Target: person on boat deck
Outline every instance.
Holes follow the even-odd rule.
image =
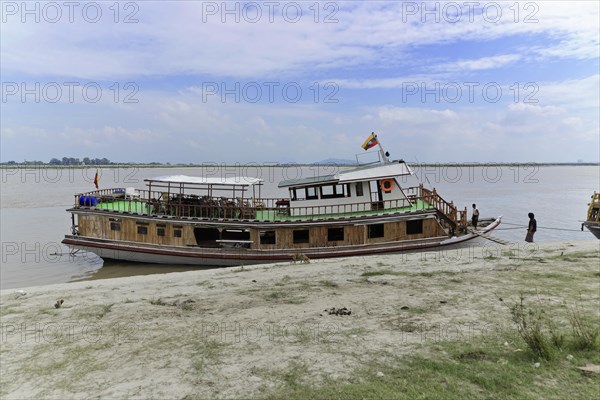
[[[472,220],[472,224],[475,230],[477,227],[477,225],[479,217],[479,212],[477,208],[476,209],[476,204],[472,204],[473,209]]]
[[[537,229],[537,223],[534,217],[534,214],[530,212],[528,216],[530,220],[529,221],[526,238],[525,239],[526,243],[527,242],[533,243],[534,232],[535,233]]]

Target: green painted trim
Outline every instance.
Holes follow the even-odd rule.
[[[97,205],[96,208],[108,210],[112,211],[125,212],[129,212],[143,214],[148,214],[148,208],[147,204],[137,201],[121,200],[110,202],[103,202]]]
[[[256,217],[257,220],[268,221],[272,222],[277,221],[299,221],[297,220],[306,221],[322,218],[341,218],[356,217],[374,215],[380,215],[388,213],[400,213],[431,209],[435,208],[419,199],[413,206],[380,210],[372,210],[359,212],[331,214],[322,214],[315,216],[289,216],[281,213],[276,210],[257,210]]]

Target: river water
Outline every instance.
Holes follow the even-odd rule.
[[[86,279],[95,279],[194,269],[180,266],[160,266],[130,263],[107,263],[91,253],[70,255],[68,249],[59,243],[71,226],[70,215],[64,211],[73,204],[74,194],[92,190],[96,168],[75,168],[55,169],[33,168],[3,169],[0,196],[1,246],[0,287],[4,289],[65,282]],[[600,191],[600,166],[508,166],[431,166],[415,167],[415,174],[402,180],[402,187],[416,186],[421,182],[428,188],[435,187],[440,195],[448,201],[452,200],[462,208],[467,205],[470,217],[471,204],[476,203],[482,218],[503,216],[503,225],[494,233],[496,237],[513,242],[523,242],[526,229],[518,226],[528,224],[527,212],[534,212],[538,223],[537,241],[590,240],[594,238],[588,231],[580,231],[581,221],[585,219],[588,203],[593,192]],[[288,197],[287,191],[276,188],[280,180],[302,178],[335,173],[341,167],[333,166],[267,166],[220,166],[211,164],[203,167],[187,168],[155,168],[117,167],[100,169],[100,188],[123,187],[144,188],[144,179],[167,175],[184,175],[226,177],[241,176],[259,177],[264,180],[262,197]]]

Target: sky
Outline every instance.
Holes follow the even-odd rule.
[[[2,93],[0,117],[0,162],[73,157],[107,158],[119,162],[234,163],[314,162],[326,159],[366,159],[360,144],[374,131],[392,158],[415,162],[598,162],[600,158],[600,104],[599,1],[498,2],[300,1],[228,2],[219,1],[39,2],[1,1],[0,62]]]

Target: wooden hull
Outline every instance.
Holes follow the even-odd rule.
[[[235,266],[279,262],[283,261],[288,262],[292,260],[295,255],[301,254],[311,259],[358,256],[421,250],[452,246],[459,246],[481,236],[470,233],[457,237],[450,238],[444,236],[422,239],[344,246],[303,248],[299,249],[265,250],[260,250],[240,248],[206,248],[187,246],[171,246],[134,242],[119,241],[72,235],[66,236],[62,243],[73,249],[83,250],[92,252],[104,259],[110,259],[126,261],[176,265],[223,266]],[[489,233],[501,223],[501,218],[497,218],[478,233],[483,234]]]

